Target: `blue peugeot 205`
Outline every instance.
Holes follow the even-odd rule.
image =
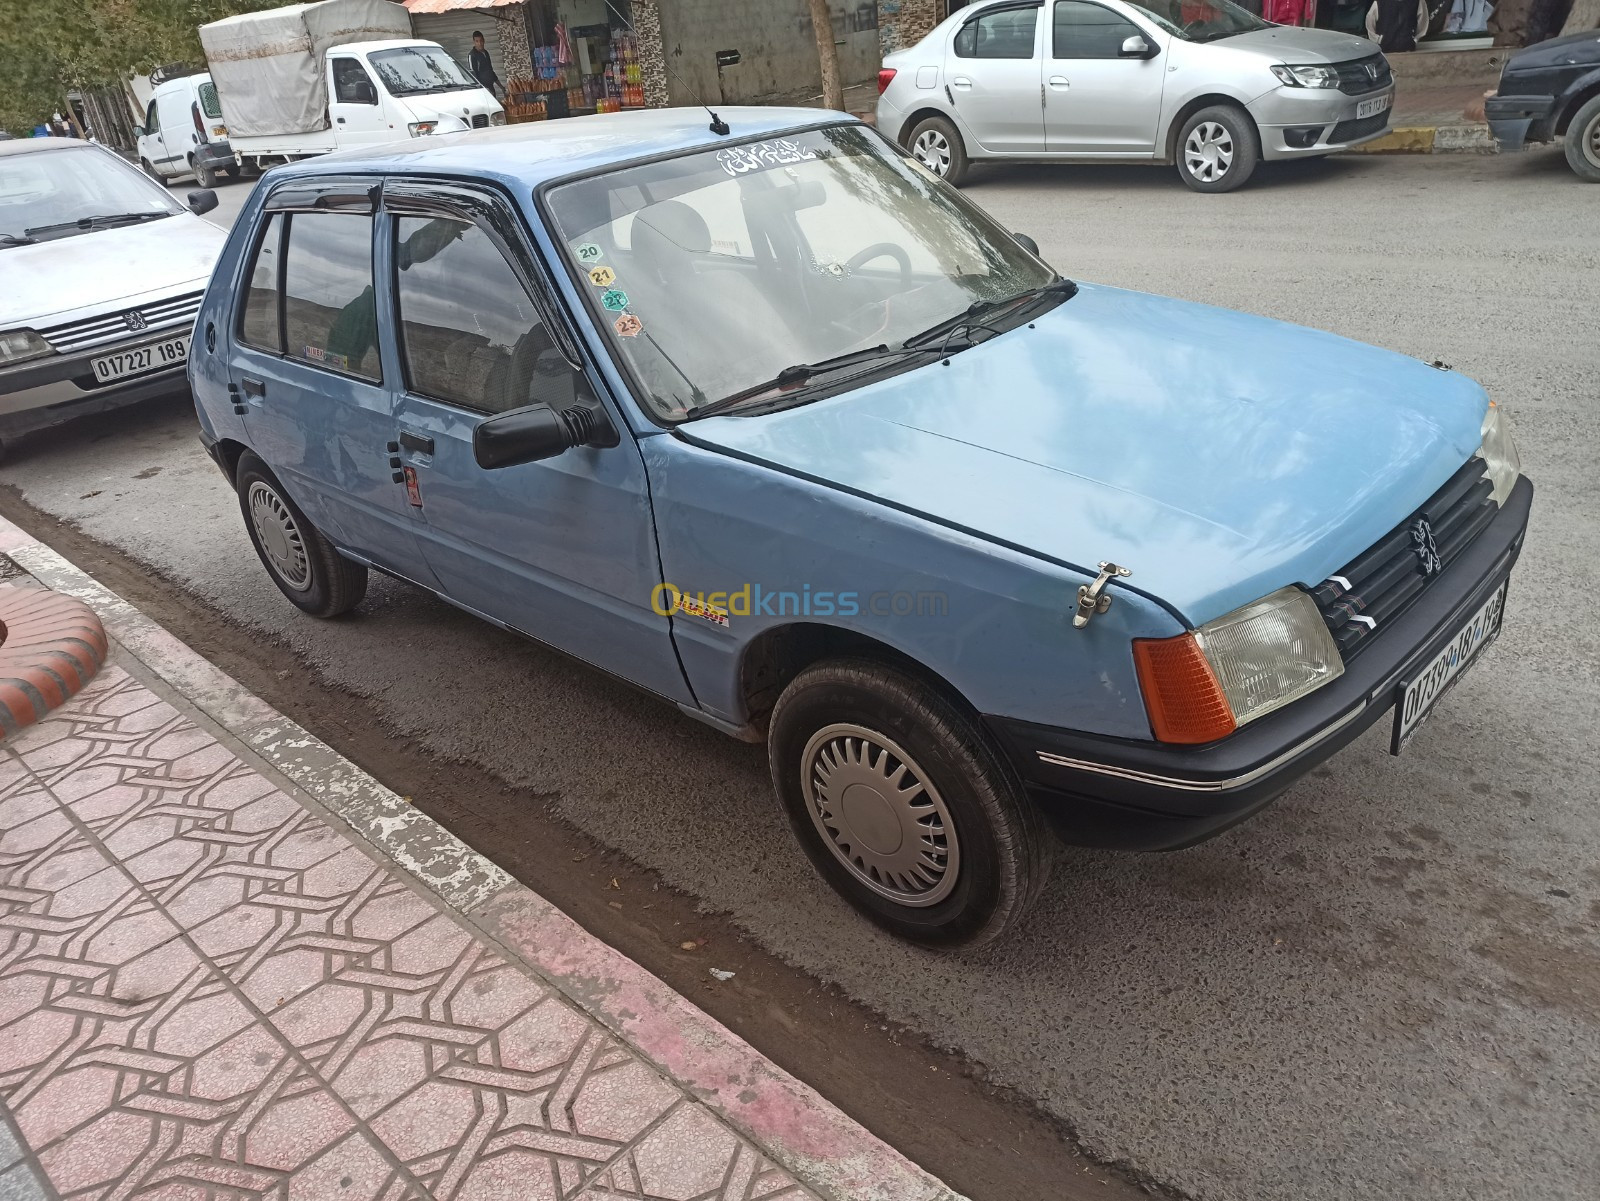
[[[893,933],[929,944],[973,946],[1011,930],[1043,885],[1052,856],[1047,827],[1074,844],[1152,850],[1193,845],[1249,815],[1388,713],[1395,753],[1498,631],[1532,501],[1505,416],[1475,383],[1446,369],[1286,324],[1060,278],[1036,251],[871,129],[840,113],[764,108],[724,112],[725,125],[689,109],[610,115],[416,140],[274,169],[244,207],[203,302],[189,368],[206,444],[233,486],[259,557],[290,602],[321,618],[354,609],[374,568],[627,680],[739,739],[767,742],[774,787],[809,858],[843,897]]]

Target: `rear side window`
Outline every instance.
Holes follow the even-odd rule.
[[[1034,58],[1036,28],[1038,15],[1037,6],[988,12],[968,22],[957,34],[953,45],[956,55],[963,58],[1027,59]]]
[[[372,217],[367,213],[293,213],[289,218],[283,277],[285,355],[354,377],[377,381],[381,379],[372,257]]]
[[[197,90],[202,111],[208,118],[218,119],[222,117],[218,96],[213,83],[206,82],[199,85]]]
[[[496,244],[480,226],[452,218],[402,217],[395,222],[395,258],[403,350],[409,387],[417,393],[484,412],[500,413],[544,402],[559,411],[575,403],[578,378],[554,344],[536,308]]]
[[[1119,57],[1121,45],[1126,39],[1141,35],[1139,28],[1124,18],[1099,5],[1079,0],[1058,0],[1054,10],[1053,54],[1056,59],[1113,59]]]
[[[256,250],[247,285],[240,328],[240,340],[247,345],[276,353],[282,353],[282,333],[280,324],[281,252],[282,229],[285,219],[282,214],[274,214],[268,222]]]

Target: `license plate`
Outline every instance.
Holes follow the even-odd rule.
[[[91,359],[91,366],[98,383],[105,383],[149,371],[183,364],[187,357],[190,339],[187,335]]]
[[[1509,581],[1506,581],[1453,638],[1417,676],[1401,684],[1397,701],[1390,754],[1398,755],[1438,702],[1482,652],[1500,633]]]
[[[1385,112],[1390,108],[1393,98],[1391,94],[1359,102],[1357,109],[1357,119],[1365,118]]]

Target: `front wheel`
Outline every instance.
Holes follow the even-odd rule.
[[[895,668],[865,659],[838,659],[815,664],[798,675],[779,698],[769,725],[769,753],[774,785],[798,840],[820,874],[862,914],[899,937],[938,947],[975,947],[998,940],[1016,926],[1044,884],[1052,857],[1048,837],[1014,777],[973,720],[927,682]]]
[[[355,608],[364,597],[368,581],[367,568],[343,557],[300,511],[262,461],[252,454],[246,454],[238,464],[236,488],[249,537],[274,583],[293,604],[314,617],[332,618]]]
[[[145,158],[140,158],[140,167],[151,179],[166,187],[166,180],[156,170],[151,162]]]
[[[928,117],[913,129],[909,141],[911,155],[931,173],[954,185],[960,185],[968,175],[969,163],[959,131],[947,120],[941,117]]]
[[[1243,110],[1230,106],[1220,105],[1202,109],[1191,116],[1180,131],[1177,148],[1177,166],[1184,183],[1193,190],[1206,193],[1221,193],[1235,190],[1248,181],[1260,160],[1255,127]]]
[[[1581,178],[1590,182],[1600,182],[1600,96],[1596,96],[1583,105],[1570,121],[1565,139],[1565,154],[1570,167]]]

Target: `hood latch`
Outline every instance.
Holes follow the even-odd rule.
[[[1073,620],[1074,629],[1086,628],[1095,614],[1108,612],[1114,598],[1104,590],[1113,578],[1125,578],[1131,576],[1131,570],[1110,562],[1103,561],[1099,563],[1100,574],[1092,584],[1080,586],[1077,595],[1077,608]]]

